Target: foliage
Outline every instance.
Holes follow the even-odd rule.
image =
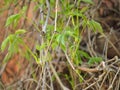
[[[6,27],[11,25],[12,23],[15,29],[16,25],[17,26],[19,21],[22,16],[24,16],[25,11],[26,13],[27,7],[28,6],[24,6],[19,13],[12,15],[7,18],[5,26],[6,26]]]
[[[73,66],[78,66],[82,64],[83,63],[83,59],[86,59],[88,64],[90,65],[98,63],[102,61],[102,58],[100,57],[91,57],[88,52],[84,52],[86,51],[80,49],[80,44],[83,36],[82,35],[85,29],[90,28],[92,31],[101,33],[102,35],[103,31],[101,24],[94,20],[89,18],[86,14],[87,10],[90,8],[85,6],[80,9],[74,5],[76,5],[79,6],[81,2],[83,2],[89,4],[93,4],[92,0],[78,0],[79,3],[75,4],[69,4],[74,2],[72,2],[64,0],[60,0],[60,9],[59,11],[50,13],[49,19],[55,19],[56,14],[57,12],[57,21],[55,21],[53,22],[57,25],[56,26],[52,24],[47,24],[46,33],[43,34],[45,35],[41,35],[42,37],[43,42],[35,45],[35,49],[39,51],[39,52],[43,51],[44,52],[43,56],[35,55],[27,46],[24,42],[22,35],[26,33],[26,30],[22,29],[18,29],[14,34],[11,34],[5,38],[5,39],[2,43],[1,47],[1,51],[4,52],[7,48],[8,52],[7,55],[5,57],[4,61],[7,62],[10,58],[12,56],[16,53],[20,51],[20,44],[22,44],[27,48],[28,52],[32,55],[35,60],[37,64],[41,62],[40,60],[44,60],[44,62],[48,62],[52,59],[54,59],[50,51],[57,51],[57,48],[60,48],[63,52],[65,55],[66,53],[69,58],[68,61],[70,67],[70,61],[71,62]],[[8,27],[12,24],[15,28],[18,25],[19,21],[24,15],[27,10],[27,6],[24,6],[20,12],[16,14],[9,16],[7,19],[5,26]],[[46,10],[45,0],[33,0],[34,2],[38,2],[38,6],[34,7],[36,11],[40,6],[41,8],[43,5],[43,9]],[[71,77],[73,76],[69,76],[65,75],[67,79],[68,80],[69,80],[71,85],[74,87],[75,81],[74,83],[74,78]],[[80,76],[80,71],[75,70],[79,77],[79,81],[81,82],[83,80],[81,74]],[[55,6],[54,0],[50,0],[50,3],[52,10]],[[46,22],[43,20],[38,21],[40,22],[41,26],[44,26],[44,22],[45,24]],[[28,53],[26,51],[26,57],[28,58],[30,57]],[[41,32],[37,32],[41,34],[42,31],[41,30],[37,30]],[[7,2],[9,1],[5,0],[6,3],[9,3]],[[33,24],[34,27],[35,25],[35,23],[31,23]],[[43,17],[46,18],[47,16]],[[45,14],[47,13],[45,12],[44,12]],[[55,30],[56,27],[56,32]],[[8,49],[7,47],[8,45]]]
[[[4,62],[8,61],[9,58],[15,53],[19,52],[19,45],[24,43],[23,42],[21,35],[20,37],[20,34],[24,34],[26,31],[24,29],[20,29],[16,31],[15,34],[11,34],[7,37],[6,38],[2,43],[1,48],[2,53],[4,50],[5,52],[6,47],[8,46],[7,50],[8,48],[8,54],[6,56],[4,61],[6,61]]]
[[[92,64],[98,63],[102,61],[102,58],[100,57],[91,57],[88,63],[90,65],[94,65]]]

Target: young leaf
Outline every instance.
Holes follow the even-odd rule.
[[[101,25],[99,25],[101,24],[93,20],[92,20],[88,22],[90,23],[89,24],[91,28],[95,31],[97,31],[101,33],[103,33],[103,30]]]
[[[26,12],[27,8],[27,6],[23,6],[22,11],[21,9],[21,14],[24,14]]]
[[[46,43],[41,44],[43,45],[38,45],[37,43],[36,48],[36,49],[40,51],[41,50],[42,50],[46,47]]]
[[[65,43],[65,35],[59,35],[56,37],[56,41],[58,42],[58,45],[59,43],[61,47],[64,52],[66,48]]]
[[[60,44],[62,45],[60,45],[63,51],[67,50],[66,49],[65,42],[65,35],[62,35],[60,41],[61,39],[60,43],[61,42]]]
[[[14,33],[17,34],[23,34],[27,31],[23,29],[19,29]]]
[[[12,44],[16,36],[17,35],[12,34],[8,36],[9,38],[9,43]]]
[[[6,22],[5,26],[9,26],[10,24],[15,23],[20,19],[21,15],[19,14],[14,14],[16,15],[12,15],[8,17]]]
[[[80,13],[85,13],[88,9],[88,7],[83,7],[80,11]]]
[[[78,52],[80,56],[82,56],[86,58],[90,58],[90,56],[88,55],[89,54],[81,50],[78,51]]]
[[[23,52],[23,56],[28,60],[30,60],[31,56],[30,58],[30,54],[28,50],[26,50],[24,54]]]
[[[60,44],[61,35],[58,35],[56,38],[57,43]]]
[[[11,53],[7,53],[3,61],[3,63],[7,63],[8,61],[11,57],[12,56]]]
[[[1,48],[2,53],[3,52],[8,44],[9,42],[9,37],[7,37],[2,43]]]
[[[8,50],[13,56],[13,54],[18,52],[20,42],[18,42],[19,40],[18,41],[19,38],[18,37],[14,37],[13,41],[11,42],[9,46]]]
[[[96,63],[98,63],[102,61],[102,58],[100,57],[91,57],[89,61],[88,62],[89,65]]]
[[[73,36],[73,32],[71,31],[65,31],[64,35],[65,33],[65,36]]]
[[[6,5],[11,3],[12,0],[4,0],[4,1]]]

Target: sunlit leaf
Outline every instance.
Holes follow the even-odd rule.
[[[27,6],[23,6],[22,10],[21,11],[22,15],[23,14],[26,12],[27,8]]]
[[[14,34],[12,34],[8,36],[9,38],[10,45],[12,42],[13,44],[13,42],[16,37]]]
[[[4,0],[5,4],[10,4],[12,0]]]
[[[9,42],[9,37],[7,37],[2,43],[1,48],[2,53],[3,52],[8,44]]]
[[[65,41],[65,36],[63,34],[60,40],[61,40],[61,47],[64,52],[66,50]]]
[[[61,36],[62,35],[58,35],[56,38],[56,40],[58,43],[59,45],[61,41],[60,42]]]
[[[56,40],[58,43],[58,45],[59,43],[63,51],[67,50],[66,49],[65,42],[65,38],[64,34],[62,35],[63,34],[59,35],[58,35],[56,39]]]
[[[3,60],[4,64],[5,62],[6,64],[11,57],[12,56],[11,53],[7,53],[4,59]]]
[[[40,51],[41,50],[45,48],[46,47],[46,43],[41,44],[43,45],[38,45],[37,43],[36,48],[36,49]]]
[[[23,34],[27,31],[24,29],[19,29],[14,33],[17,34]]]
[[[65,31],[65,36],[73,36],[73,32],[68,30],[69,31]]]
[[[92,29],[96,32],[97,31],[101,33],[103,33],[103,30],[101,25],[99,25],[101,24],[93,20],[92,20],[88,22],[90,23],[89,24]]]
[[[6,22],[5,26],[8,26],[13,23],[17,23],[21,16],[20,14],[14,14],[16,15],[12,15],[8,17]]]

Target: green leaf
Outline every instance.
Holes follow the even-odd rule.
[[[85,13],[88,9],[88,7],[83,7],[80,11],[80,13]]]
[[[29,55],[33,55],[32,56],[38,64],[39,62],[39,61],[37,57],[31,50],[28,46],[26,46],[27,52],[31,54]]]
[[[16,37],[16,35],[12,34],[8,36],[10,44],[12,44],[14,40]]]
[[[26,12],[27,8],[27,6],[23,6],[22,10],[21,11],[22,15],[23,14]]]
[[[38,45],[37,43],[36,48],[36,49],[40,51],[41,50],[42,50],[46,47],[46,43],[41,44],[43,45]]]
[[[64,36],[73,36],[73,32],[69,30],[66,30],[64,34],[66,35]]]
[[[81,50],[78,51],[78,52],[80,56],[82,56],[86,58],[90,58],[90,56],[88,55],[89,54]]]
[[[40,0],[40,2],[39,0],[40,4],[44,4],[45,2],[45,0]]]
[[[20,18],[22,16],[19,14],[14,14],[16,15],[12,15],[8,17],[6,22],[5,26],[8,26],[13,23],[16,25],[16,24]]]
[[[73,16],[77,16],[81,17],[85,16],[83,14],[77,11],[73,11],[75,12],[69,12],[67,13],[68,17],[69,15]]]
[[[23,56],[28,60],[30,60],[31,56],[30,58],[30,54],[28,50],[26,50],[24,54],[23,52],[24,55]]]
[[[60,43],[61,35],[57,35],[56,40],[58,43],[59,45],[61,42]]]
[[[53,49],[54,50],[58,45],[59,44],[55,41],[55,42],[51,44],[53,45],[51,45]]]
[[[92,20],[88,22],[90,23],[89,24],[92,29],[96,32],[97,31],[101,33],[103,33],[103,30],[101,25],[99,25],[101,24],[93,20]]]
[[[4,1],[6,5],[11,3],[12,0],[4,0]]]
[[[3,52],[8,44],[9,42],[9,37],[7,37],[2,43],[1,48],[2,53]]]
[[[13,54],[18,52],[19,46],[20,43],[18,39],[20,38],[16,37],[12,40],[14,41],[10,43],[12,44],[10,44],[8,50],[13,56]]]
[[[89,58],[91,57],[88,55],[89,54],[81,50],[77,50],[76,54],[75,55],[76,60],[74,60],[75,64],[80,65],[78,64],[82,64],[82,58],[90,59]]]
[[[60,42],[61,45],[60,45],[63,51],[67,50],[66,49],[65,42],[65,36],[63,34],[61,38],[60,37],[61,42],[60,40],[61,44]]]
[[[59,45],[60,43],[60,46],[64,52],[66,50],[65,41],[65,35],[64,34],[62,35],[63,34],[59,35],[56,37],[56,41],[57,41]]]
[[[102,58],[100,57],[91,57],[89,61],[88,62],[89,65],[101,62],[102,60]]]
[[[91,0],[80,0],[82,1],[89,4],[93,4],[93,1]]]
[[[11,57],[12,56],[11,53],[7,53],[3,61],[3,63],[7,63]]]
[[[17,34],[23,34],[27,31],[24,29],[19,29],[14,33]]]

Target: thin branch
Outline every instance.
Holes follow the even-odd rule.
[[[46,0],[46,2],[48,10],[46,20],[44,25],[42,29],[43,32],[46,33],[46,29],[48,22],[48,21],[50,14],[50,5],[49,0]]]
[[[54,30],[56,33],[57,22],[57,18],[58,6],[57,8],[58,4],[58,0],[56,0],[55,13],[55,25]]]
[[[80,66],[76,68],[82,71],[89,72],[96,72],[101,71],[97,68],[92,68],[80,67]]]
[[[119,68],[114,78],[113,79],[113,80],[111,84],[108,89],[109,90],[111,90],[113,87],[113,85],[116,79],[118,74],[119,74],[120,70],[120,68]]]
[[[56,78],[62,89],[63,90],[70,90],[68,88],[64,86],[57,74],[57,73],[54,68],[52,64],[51,63],[50,61],[49,64]]]
[[[67,59],[67,60],[72,68],[74,71],[75,69],[75,68],[71,62],[66,52],[65,51],[65,55]]]

